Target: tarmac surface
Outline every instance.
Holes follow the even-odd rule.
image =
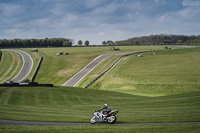
[[[69,126],[82,125],[92,125],[89,123],[64,123],[48,122],[32,122],[18,121],[4,120],[0,120],[0,125],[65,125]],[[186,125],[191,124],[200,124],[200,122],[175,122],[159,123],[116,123],[118,122],[114,123],[114,125],[173,125],[188,124]],[[97,124],[93,124],[96,125],[105,125],[109,123],[95,123]]]
[[[23,59],[23,65],[20,71],[12,80],[14,83],[17,83],[21,81],[25,78],[26,78],[26,77],[30,72],[32,68],[33,64],[33,61],[31,57],[28,53],[24,52],[25,51],[16,50],[6,49],[12,51],[19,53],[22,57]]]

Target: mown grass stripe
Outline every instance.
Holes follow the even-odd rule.
[[[15,62],[14,61],[14,57],[12,52],[8,51],[3,51],[2,61],[0,65],[1,65],[0,75],[1,75],[0,80],[1,82],[5,82],[5,80],[9,80],[4,78],[8,78],[8,75],[11,71],[12,67],[13,67]]]
[[[10,61],[11,60],[6,60],[9,62],[6,64],[10,64],[8,65],[13,67],[8,67],[8,69],[5,74],[5,78],[6,77],[12,73],[14,71],[12,71],[15,64],[15,56],[16,54],[12,52],[10,52],[12,56],[12,60]]]
[[[70,113],[63,113],[55,112],[51,113],[47,112],[35,112],[34,110],[30,112],[31,111],[27,112],[25,112],[10,110],[0,110],[1,113],[12,114],[13,115],[14,114],[29,115],[45,116],[54,116],[58,117],[61,116],[66,117],[67,116],[80,117],[78,116],[76,115],[78,114]],[[79,113],[81,113],[80,111]]]
[[[11,95],[14,90],[14,88],[8,88],[1,94],[0,101],[0,105],[7,105],[11,96]]]
[[[118,93],[113,92],[79,88],[57,87],[50,88],[46,87],[18,87],[12,94],[7,105],[0,106],[0,118],[5,119],[37,121],[46,121],[85,122],[89,122],[89,120],[93,114],[93,111],[101,107],[105,101],[109,102],[113,110],[117,109],[120,110],[119,116],[119,122],[154,122],[160,121],[164,122],[171,121],[198,121],[200,118],[197,114],[199,114],[199,92],[194,92],[176,95],[165,96],[161,97],[156,97],[152,98]],[[6,87],[0,87],[1,92],[5,95],[5,91]]]
[[[14,62],[15,62],[14,67],[12,67],[10,75],[11,77],[15,77],[20,70],[22,65],[22,63],[21,65],[22,61],[21,59],[23,58],[17,53],[15,53]],[[13,54],[14,56],[14,53]],[[20,60],[21,60],[21,61],[20,61]]]
[[[10,51],[3,51],[4,54],[3,55],[2,61],[0,65],[1,68],[0,73],[1,77],[0,75],[0,83],[3,83],[8,80],[11,79],[19,72],[22,65],[22,57],[17,53]]]

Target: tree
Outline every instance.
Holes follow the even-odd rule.
[[[136,40],[135,45],[140,45],[140,43],[141,42],[137,41]]]
[[[108,40],[107,43],[109,45],[115,45],[115,44],[112,40]]]
[[[86,45],[84,46],[89,46],[89,41],[87,39],[84,44]]]
[[[79,47],[80,46],[83,44],[82,40],[79,40],[78,43]]]
[[[177,40],[177,43],[183,43],[183,40]]]
[[[103,40],[102,45],[107,45],[107,43],[108,42],[104,41]]]
[[[66,47],[71,47],[73,43],[73,39],[61,38],[46,38],[44,39],[11,39],[7,40],[7,39],[0,40],[0,47],[36,47],[34,46],[39,47],[50,46],[61,47],[65,46]]]
[[[72,42],[70,41],[64,41],[63,44],[63,46],[67,47],[71,47],[72,46]]]
[[[169,40],[164,40],[164,44],[168,44],[172,42]]]

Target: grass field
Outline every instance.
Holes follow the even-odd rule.
[[[126,52],[131,52],[142,51],[151,50],[164,49],[164,46],[120,46],[115,48],[120,48],[120,50],[118,51],[112,51],[111,52],[110,47],[70,47],[64,48],[66,47],[60,48],[38,48],[39,52],[30,52],[31,49],[20,49],[26,51],[35,59],[32,60],[36,60],[35,62],[39,61],[40,56],[43,56],[44,58],[42,65],[40,69],[36,78],[36,82],[43,83],[50,83],[55,85],[56,86],[60,86],[63,84],[74,75],[88,64],[98,56],[103,54],[121,52],[119,53]],[[68,54],[70,55],[64,55],[56,56],[56,53],[61,51],[70,53]],[[177,47],[172,47],[175,48]]]
[[[109,133],[113,132],[118,133],[135,133],[152,132],[156,133],[160,132],[164,133],[168,132],[183,133],[189,133],[187,132],[194,133],[199,133],[199,130],[200,126],[198,125],[98,125],[78,126],[11,126],[1,126],[0,124],[0,133],[9,133],[14,133],[18,132],[23,133],[64,133],[68,132],[73,133],[103,133]]]
[[[106,102],[110,104],[113,110],[118,109],[119,111],[117,123],[130,123],[185,122],[200,122],[200,85],[199,81],[200,77],[199,63],[200,51],[200,47],[192,48],[161,51],[154,54],[144,54],[144,57],[139,58],[133,55],[124,58],[109,72],[87,89],[78,87],[73,88],[67,87],[0,87],[0,119],[27,121],[63,122],[74,122],[89,123],[90,119],[93,115],[93,111],[99,109]],[[109,47],[103,47],[99,49],[85,48],[76,49],[70,48],[59,48],[39,49],[39,53],[29,53],[36,55],[31,55],[35,60],[39,59],[40,55],[44,56],[44,60],[38,76],[37,81],[44,83],[46,78],[46,82],[50,82],[59,85],[76,72],[86,65],[100,54],[109,53]],[[6,125],[0,125],[0,132],[62,132],[196,132],[200,132],[200,125],[138,125],[104,125],[72,126],[28,126]],[[108,68],[110,63],[114,62],[119,56],[114,56],[109,58],[102,63],[82,80],[77,86],[84,86],[84,82],[87,82],[94,77],[99,74],[106,68]],[[160,49],[163,47],[120,47],[120,52],[129,51],[139,51],[156,49]],[[70,56],[56,56],[56,51],[70,52]],[[69,60],[73,58],[81,64],[79,65],[75,62]],[[52,73],[46,76],[40,77],[48,72]],[[61,75],[58,75],[57,71],[62,71]],[[63,61],[63,65],[56,65]],[[64,70],[69,71],[64,74]],[[27,52],[31,49],[25,49]],[[56,80],[52,81],[54,77]]]
[[[199,83],[200,75],[200,68],[199,70],[200,62],[200,49],[198,46],[197,48],[193,48],[170,50],[162,51],[153,53],[144,54],[144,57],[139,58],[133,55],[131,56],[125,57],[108,73],[101,78],[90,87],[91,88],[103,90],[108,90],[113,91],[124,92],[132,94],[154,96],[160,96],[174,94],[184,93],[192,91],[200,91],[200,81]]]
[[[120,110],[119,115],[117,122],[120,123],[134,122],[138,123],[159,122],[182,122],[191,121],[195,122],[200,120],[199,110],[200,106],[199,102],[200,96],[200,92],[193,92],[175,95],[164,96],[160,97],[149,97],[126,94],[114,92],[79,88],[62,87],[44,88],[40,87],[36,88],[32,87],[22,87],[18,88],[14,87],[12,88],[0,87],[0,119],[31,121],[40,121],[63,122],[79,122],[88,123],[94,111],[100,108],[104,102],[109,102],[112,108]],[[186,129],[191,131],[196,130],[200,131],[199,125],[193,125],[191,130],[189,124]],[[184,125],[178,125],[173,130],[179,130]],[[133,130],[134,126],[129,125],[126,130]],[[153,126],[147,126],[146,132],[150,128],[156,130]],[[92,126],[83,127],[91,131]],[[56,130],[58,127],[45,126],[50,127]],[[80,130],[81,127],[70,127],[75,129],[78,128]],[[19,128],[12,126],[8,129]],[[61,130],[66,127],[60,126]],[[41,130],[46,127],[40,127],[40,131]],[[109,131],[109,126],[104,125],[108,129]],[[1,126],[0,130],[1,129],[7,126]],[[139,131],[143,126],[140,126]],[[160,126],[155,126],[159,129]],[[98,127],[95,127],[98,131]],[[22,130],[26,130],[22,128]]]
[[[29,121],[44,121],[67,122],[89,122],[94,110],[96,110],[100,108],[104,102],[108,102],[112,107],[114,109],[120,109],[120,116],[117,122],[163,122],[194,121],[198,121],[200,118],[197,114],[200,113],[199,106],[199,92],[193,92],[176,95],[172,95],[163,97],[155,97],[155,98],[112,92],[96,90],[79,88],[56,87],[50,88],[44,88],[40,87],[36,88],[32,87],[28,88],[24,87],[18,88],[14,87],[10,88],[2,87],[0,89],[1,100],[0,98],[0,119],[22,120]]]
[[[21,69],[23,63],[23,59],[22,59],[21,55],[20,55],[17,53],[12,51],[2,50],[2,59],[0,63],[0,83],[3,83],[13,78],[18,74]]]

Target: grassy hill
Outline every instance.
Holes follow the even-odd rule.
[[[138,123],[159,122],[194,122],[200,120],[200,115],[199,117],[200,109],[199,111],[200,106],[199,102],[200,96],[200,91],[181,94],[158,97],[149,97],[126,94],[114,92],[80,88],[60,87],[54,87],[50,88],[42,87],[18,87],[20,88],[12,87],[13,88],[0,87],[0,119],[16,120],[27,121],[40,121],[63,122],[81,122],[88,123],[93,114],[93,111],[99,109],[103,104],[103,103],[107,102],[111,105],[112,109],[117,109],[120,111],[118,115],[119,115],[117,122],[120,123],[134,122]],[[78,132],[79,131],[85,129],[85,131],[99,130],[99,128],[103,128],[102,131],[106,131],[112,128],[112,131],[119,131],[123,132],[123,130],[127,131],[163,131],[163,125],[152,126],[154,125],[144,126],[143,125],[137,126],[116,126],[100,125],[93,127],[89,126],[83,127],[79,126],[75,127],[70,127]],[[51,127],[51,126],[42,127],[32,126],[33,127],[28,126],[29,130],[28,131],[27,126],[20,126],[20,128],[16,126],[0,126],[0,131],[6,128],[5,132],[6,131],[17,129],[26,132],[32,130],[32,132],[38,131],[43,132],[51,130],[56,131],[58,130],[65,131],[63,130],[69,127],[58,126]],[[164,127],[166,131],[199,131],[200,129],[199,125],[184,125],[169,126]],[[141,127],[146,127],[145,130]]]
[[[52,48],[39,48],[39,52],[30,52],[31,49],[20,49],[29,53],[34,59],[36,65],[39,60],[40,56],[44,57],[42,64],[35,81],[41,83],[49,83],[53,84],[57,86],[61,86],[63,84],[69,79],[83,68],[93,60],[100,55],[110,53],[114,53],[119,52],[117,53],[128,52],[143,51],[147,50],[151,50],[164,49],[164,46],[127,46],[115,47],[121,49],[118,51],[111,51],[109,46],[105,47],[72,47]],[[55,54],[61,51],[64,53],[69,53],[69,55],[62,55],[58,56]],[[29,78],[31,77],[30,75]]]
[[[154,54],[150,53],[144,55],[144,57],[139,58],[133,55],[124,58],[109,72],[87,89],[78,87],[73,88],[67,87],[0,87],[0,119],[28,121],[70,122],[78,122],[89,123],[90,119],[93,115],[93,111],[99,109],[106,102],[110,104],[113,110],[118,109],[119,111],[117,123],[123,123],[176,122],[200,122],[200,106],[199,102],[200,98],[199,69],[199,56],[200,48],[196,48],[192,48],[161,51]],[[37,55],[43,55],[45,60],[42,65],[37,81],[42,82],[54,83],[58,85],[65,81],[70,76],[63,73],[64,77],[58,75],[58,71],[64,70],[71,71],[71,75],[83,67],[100,54],[109,52],[108,47],[99,49],[87,48],[79,49],[67,48],[63,49],[61,48],[39,49],[39,53],[30,53],[35,61],[40,57]],[[200,132],[200,124],[192,125],[109,125],[104,125],[72,126],[20,126],[0,125],[0,132],[16,132],[16,130],[20,132]],[[98,75],[104,68],[108,68],[110,63],[119,57],[115,56],[107,59],[83,79],[79,86],[83,85],[83,82],[88,81],[93,78],[95,74]],[[119,47],[124,51],[137,51],[149,49],[155,49],[155,47]],[[70,52],[70,56],[56,56],[56,51]],[[71,61],[73,58],[81,64],[73,67],[77,62]],[[58,65],[62,61],[64,65]],[[30,51],[29,48],[24,50]],[[48,71],[50,74],[45,75]],[[54,82],[53,78],[57,79]],[[83,57],[83,61],[78,61],[82,59]]]
[[[184,49],[168,50],[151,53],[144,54],[144,57],[139,58],[134,55],[125,57],[108,73],[94,83],[90,88],[113,91],[122,92],[133,94],[151,96],[159,96],[175,94],[184,93],[192,91],[200,91],[200,81],[199,83],[200,75],[200,68],[199,70],[200,62],[200,47],[194,48],[188,48]],[[93,74],[96,70],[95,68]]]
[[[66,122],[88,122],[93,114],[93,111],[99,109],[106,101],[111,105],[112,109],[116,109],[120,110],[118,122],[173,122],[196,121],[200,121],[200,116],[196,114],[200,113],[199,106],[200,92],[191,92],[183,94],[165,96],[152,98],[150,97],[139,96],[107,91],[96,90],[79,88],[59,87],[48,88],[44,87],[14,87],[8,88],[4,87],[0,87],[0,113],[0,119],[20,120],[31,121],[43,121]]]

